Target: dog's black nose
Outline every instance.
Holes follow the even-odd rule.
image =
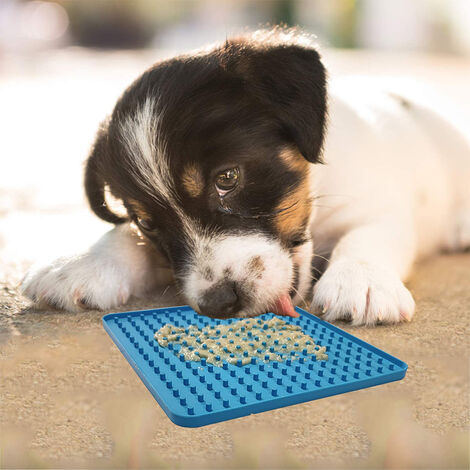
[[[213,317],[223,318],[235,313],[241,308],[240,300],[237,294],[235,283],[228,281],[224,281],[217,284],[208,289],[204,294],[202,298],[198,303],[199,309],[201,314]]]

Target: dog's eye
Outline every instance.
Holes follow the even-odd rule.
[[[238,167],[230,168],[225,170],[217,175],[215,183],[218,194],[222,196],[233,190],[237,186],[239,179],[240,172]]]
[[[139,227],[146,232],[152,232],[156,230],[155,224],[153,223],[152,219],[148,218],[137,217],[136,221]]]

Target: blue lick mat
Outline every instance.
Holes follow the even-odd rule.
[[[103,326],[149,390],[171,420],[181,426],[196,427],[334,395],[402,379],[406,374],[407,364],[299,308],[300,318],[281,317],[287,322],[298,325],[321,346],[326,346],[329,360],[318,362],[313,354],[293,360],[266,363],[259,361],[255,364],[240,366],[224,363],[223,367],[180,359],[171,349],[160,347],[153,334],[167,323],[186,328],[192,324],[202,327],[236,322],[238,319],[218,320],[199,315],[188,306],[148,310],[109,314],[103,317]],[[272,313],[259,316],[263,321],[272,318]]]

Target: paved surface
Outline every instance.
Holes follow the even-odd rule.
[[[408,284],[417,302],[417,313],[410,324],[366,329],[338,325],[409,363],[406,380],[197,429],[182,428],[172,425],[101,327],[102,312],[66,313],[34,310],[15,287],[32,261],[58,256],[88,244],[108,227],[86,212],[81,192],[81,164],[97,123],[110,109],[117,95],[135,74],[152,61],[152,53],[91,54],[75,50],[42,57],[29,66],[10,60],[4,74],[0,74],[1,129],[0,156],[7,164],[0,174],[0,429],[1,463],[5,468],[67,467],[72,468],[118,467],[303,468],[468,468],[469,434],[469,380],[470,254],[443,255],[419,264]],[[457,59],[390,56],[385,62],[381,56],[335,52],[329,57],[332,69],[386,75],[406,67],[412,77],[438,84],[445,93],[470,107],[468,63]],[[179,304],[171,290],[148,299],[134,300],[126,309]]]

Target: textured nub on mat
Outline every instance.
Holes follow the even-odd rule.
[[[251,363],[253,358],[266,362],[275,361],[284,361],[288,359],[295,359],[303,355],[315,355],[317,360],[327,360],[326,347],[317,345],[311,337],[303,333],[300,326],[290,324],[274,316],[269,320],[245,319],[227,325],[207,326],[201,329],[193,324],[187,328],[177,327],[168,323],[155,333],[155,338],[162,347],[171,346],[176,355],[183,355],[186,361],[200,361],[204,359],[208,363],[221,367],[224,361],[234,364],[245,365]],[[179,345],[179,350],[175,346]]]

